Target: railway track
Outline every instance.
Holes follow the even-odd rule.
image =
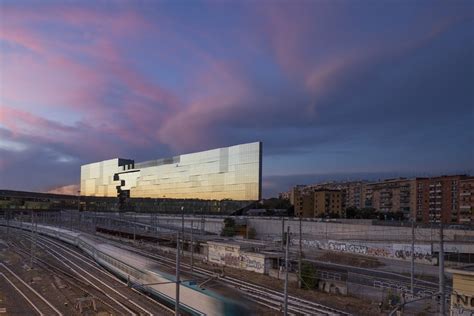
[[[60,243],[43,236],[37,236],[37,245],[63,265],[71,269],[76,276],[81,279],[95,289],[95,295],[108,302],[108,305],[113,306],[118,312],[118,314],[129,315],[172,315],[173,311],[166,306],[159,303],[151,298],[136,290],[128,288],[124,282],[118,279],[110,273],[105,271],[92,260],[80,252],[65,246]]]
[[[251,300],[259,304],[263,305],[276,311],[282,311],[284,296],[281,292],[273,289],[231,277],[227,276],[219,276],[218,279],[227,284],[239,289]],[[349,313],[291,295],[288,295],[288,309],[290,314],[297,315],[350,315]],[[167,265],[170,269],[175,267],[175,260],[164,256],[154,254],[115,242],[102,238],[106,241],[113,244],[118,247],[128,250]],[[193,270],[208,278],[217,276],[215,272],[210,270],[193,266]],[[191,266],[185,263],[181,263],[182,267],[190,271]]]
[[[18,275],[6,265],[0,262],[0,277],[4,279],[32,308],[36,314],[41,315],[57,315],[62,316],[63,314],[52,304],[38,292],[32,287],[28,284]]]
[[[102,304],[115,314],[119,314],[122,312],[114,306],[108,302],[108,298],[107,293],[101,292],[97,292],[89,283],[74,275],[70,272],[54,264],[52,264],[46,260],[36,257],[34,262],[42,268],[40,269],[47,271],[53,275],[54,275],[63,281],[69,284],[69,286],[78,289],[82,293],[83,297],[89,297],[93,298],[96,302],[100,302]],[[18,246],[11,242],[9,245],[13,251],[27,260],[30,256],[29,252],[23,248]]]

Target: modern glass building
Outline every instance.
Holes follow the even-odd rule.
[[[81,195],[103,197],[181,199],[224,200],[249,201],[261,200],[262,150],[261,141],[233,146],[215,149],[194,153],[137,163],[132,160],[118,158],[89,164],[81,166]]]

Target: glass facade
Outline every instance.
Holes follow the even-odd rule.
[[[172,157],[168,158],[136,163],[132,160],[118,158],[81,166],[81,195],[92,196],[122,196],[134,198],[196,199],[211,200],[259,200],[261,196],[262,147],[260,142],[255,142]]]

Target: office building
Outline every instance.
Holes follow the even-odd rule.
[[[85,196],[108,197],[119,197],[120,199],[139,198],[180,199],[217,200],[256,201],[261,199],[261,192],[262,148],[260,142],[256,142],[183,155],[137,163],[133,160],[118,158],[93,163],[81,166],[81,186],[80,195]]]

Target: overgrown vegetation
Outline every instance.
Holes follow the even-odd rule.
[[[313,264],[307,262],[303,262],[301,271],[302,287],[309,290],[318,288],[317,287],[317,282],[316,269],[313,265]]]
[[[396,305],[399,304],[401,299],[399,294],[392,292],[391,288],[390,290],[389,288],[387,295],[384,300],[383,305],[386,308],[391,308]]]

